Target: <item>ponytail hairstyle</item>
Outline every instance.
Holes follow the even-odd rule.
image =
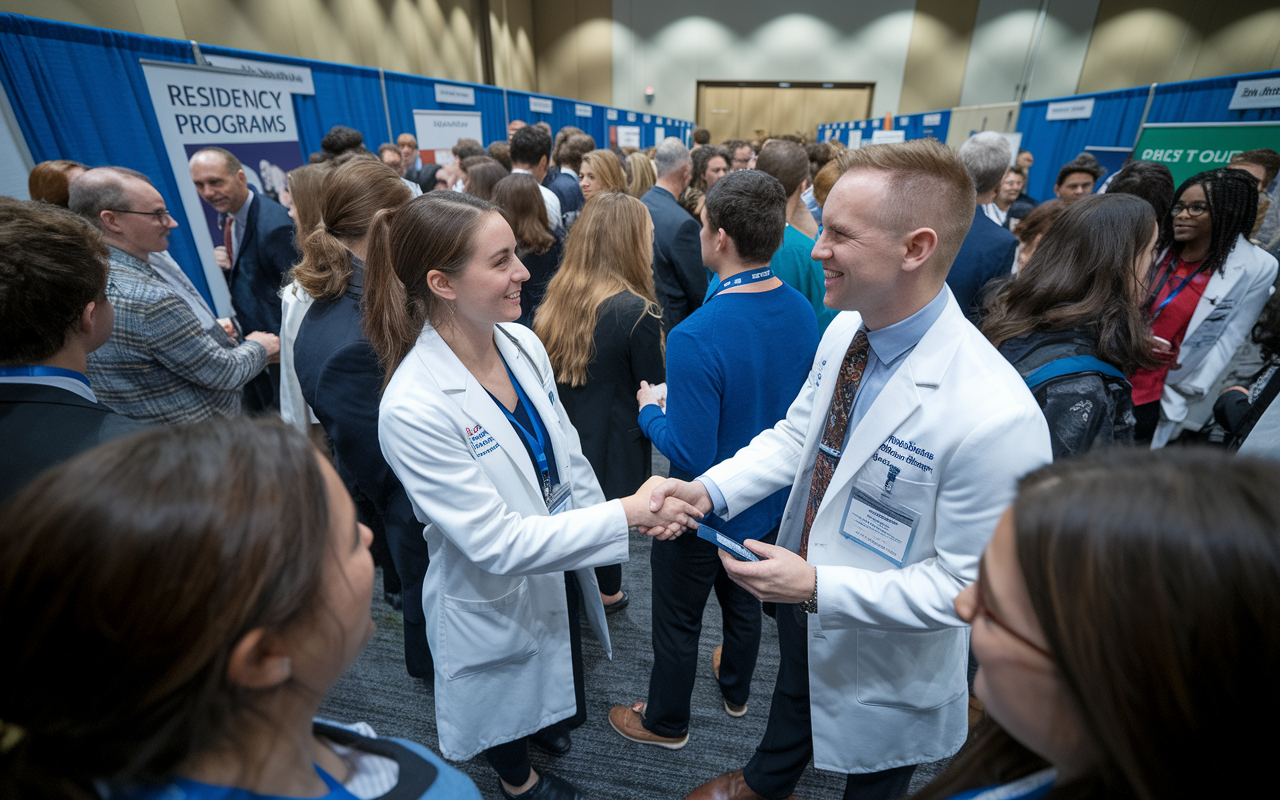
[[[0,797],[99,799],[93,781],[117,787],[166,781],[186,761],[213,748],[236,748],[235,724],[270,692],[286,690],[323,693],[325,687],[305,687],[293,681],[273,690],[248,690],[227,681],[229,659],[240,640],[253,629],[281,630],[294,623],[324,618],[322,586],[327,559],[333,558],[328,499],[318,455],[307,439],[278,420],[214,418],[194,425],[157,428],[96,447],[43,473],[4,506],[0,515],[0,634],[9,655],[0,660],[0,729]]]
[[[428,322],[438,325],[447,305],[428,287],[427,276],[433,269],[451,277],[461,274],[470,261],[474,251],[474,236],[486,214],[499,212],[492,204],[463,193],[444,191],[427,193],[395,209],[384,209],[375,215],[369,229],[362,314],[366,336],[377,354],[385,372],[384,388]]]
[[[1196,174],[1184,181],[1175,194],[1175,203],[1180,201],[1184,193],[1193,185],[1200,185],[1204,191],[1211,223],[1211,239],[1208,253],[1198,271],[1209,274],[1223,269],[1227,258],[1241,235],[1248,237],[1256,220],[1258,200],[1256,181],[1249,173],[1233,168],[1220,168]],[[1171,223],[1162,227],[1160,250],[1170,246],[1179,254],[1183,244],[1173,241],[1173,228]]]
[[[566,238],[562,264],[549,283],[543,300],[535,316],[533,328],[545,346],[557,380],[570,386],[583,386],[589,378],[588,368],[595,355],[594,336],[601,304],[610,297],[621,292],[629,292],[644,300],[645,314],[661,319],[661,308],[656,297],[651,266],[652,256],[652,239],[649,232],[650,219],[647,209],[642,202],[622,192],[601,192],[591,198]]]
[[[287,187],[293,202],[296,219],[295,240],[298,251],[302,252],[306,238],[322,220],[320,206],[325,177],[328,173],[332,162],[314,164],[307,164],[292,170],[286,174]]]
[[[332,169],[325,179],[320,199],[320,221],[303,241],[303,259],[293,271],[293,276],[307,293],[317,300],[336,300],[346,292],[351,273],[351,253],[342,241],[354,242],[364,239],[374,216],[379,210],[399,207],[411,198],[410,190],[396,172],[379,160],[368,158],[354,158]]]

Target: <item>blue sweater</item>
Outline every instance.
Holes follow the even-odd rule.
[[[665,414],[654,404],[640,410],[639,421],[643,432],[672,463],[671,476],[689,480],[736,453],[756,435],[781,420],[808,376],[819,340],[815,316],[808,300],[786,284],[768,292],[723,294],[713,298],[670,332],[667,344],[667,373],[669,392]],[[785,488],[726,522],[713,519],[708,524],[736,539],[761,538],[777,525],[790,491]]]

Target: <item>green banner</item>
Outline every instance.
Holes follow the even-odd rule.
[[[1232,156],[1243,151],[1262,148],[1280,150],[1280,122],[1260,123],[1216,123],[1150,124],[1144,127],[1133,154],[1134,159],[1163,163],[1171,170],[1176,186],[1196,173],[1227,166]]]

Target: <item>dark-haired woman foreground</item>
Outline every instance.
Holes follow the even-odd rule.
[[[374,577],[369,528],[357,523],[353,502],[335,472],[302,435],[277,421],[214,418],[196,425],[154,430],[102,445],[44,473],[6,505],[0,515],[0,631],[7,653],[0,669],[0,797],[135,800],[280,797],[375,798],[393,791],[405,798],[480,798],[469,779],[417,744],[312,722],[322,698],[363,649],[374,629],[370,608]]]
[[[1280,639],[1274,627],[1280,610],[1280,465],[1208,450],[1180,449],[1159,453],[1121,447],[1044,467],[1023,479],[1012,507],[1002,518],[982,559],[979,580],[956,598],[956,611],[972,625],[972,650],[980,665],[974,687],[988,714],[945,773],[912,800],[957,799],[1244,797],[1264,794],[1279,738],[1270,722],[1280,711]]]

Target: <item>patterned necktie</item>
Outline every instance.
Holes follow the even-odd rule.
[[[227,213],[223,228],[224,240],[224,244],[230,263],[234,264],[234,238],[233,233],[234,217]]]
[[[816,459],[806,511],[799,554],[806,559],[810,533],[814,519],[839,461],[856,393],[865,370],[870,350],[867,336],[864,330],[860,329],[849,346],[841,366]]]

